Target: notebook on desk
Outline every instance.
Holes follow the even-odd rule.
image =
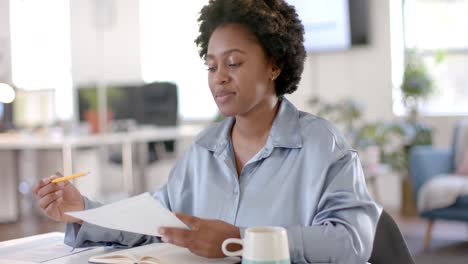
[[[211,259],[198,256],[190,252],[188,249],[165,243],[156,243],[143,246],[122,250],[107,254],[100,255],[92,257],[88,260],[88,264],[132,264],[136,263],[141,264],[230,264],[239,263],[240,259],[235,257],[216,259]]]

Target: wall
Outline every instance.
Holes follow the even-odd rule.
[[[70,1],[71,17],[72,68],[73,83],[94,82],[98,81],[109,82],[122,82],[141,81],[139,23],[139,6],[138,1],[130,0],[101,0],[97,1],[91,0],[85,1]]]
[[[10,34],[9,11],[9,0],[0,0],[0,82],[11,83],[11,64],[10,43]]]

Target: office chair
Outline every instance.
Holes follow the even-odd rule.
[[[139,124],[149,124],[161,126],[173,126],[177,125],[178,113],[178,90],[175,84],[168,82],[155,82],[142,85],[139,99],[140,113],[138,120]]]
[[[146,84],[141,87],[141,119],[139,122],[143,124],[152,124],[160,126],[176,126],[178,119],[178,90],[175,84],[168,82],[155,82]],[[164,149],[168,152],[175,152],[175,141],[171,140],[170,141],[156,142],[150,142],[148,146],[150,158],[158,159],[157,154],[155,150],[156,144],[164,144]]]
[[[405,241],[397,225],[389,214],[383,210],[378,222],[373,244],[373,248],[369,262],[372,264],[414,264],[414,261],[408,249]]]
[[[11,129],[14,129],[15,127],[13,123],[13,107],[12,103],[8,103],[8,104],[0,102],[0,132],[7,131]]]

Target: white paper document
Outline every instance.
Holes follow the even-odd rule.
[[[72,251],[73,248],[64,244],[64,233],[51,233],[50,234],[42,235],[28,241],[20,242],[16,243],[15,240],[7,244],[3,244],[0,248],[0,264],[33,263],[40,263],[56,259],[78,253],[89,249],[91,248],[78,248]]]
[[[71,216],[92,224],[112,229],[154,236],[160,236],[158,232],[159,227],[175,227],[189,229],[186,225],[171,212],[162,206],[159,201],[155,199],[148,193],[139,195],[97,208],[83,211],[71,212],[65,213]]]

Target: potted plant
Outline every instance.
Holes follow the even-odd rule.
[[[99,121],[99,112],[98,95],[98,91],[96,86],[91,86],[87,87],[83,87],[80,91],[80,95],[83,99],[85,104],[86,104],[85,108],[84,117],[89,124],[91,133],[95,134],[101,132]],[[106,89],[107,103],[108,101],[107,108],[107,124],[111,124],[110,123],[113,117],[113,113],[109,103],[113,98],[121,97],[121,92],[117,89]]]
[[[406,142],[404,146],[402,156],[404,157],[406,174],[408,173],[407,166],[408,153],[412,146],[419,145],[432,145],[432,131],[430,127],[422,123],[419,119],[419,108],[422,102],[428,98],[435,91],[434,82],[420,54],[415,50],[408,50],[406,56],[406,61],[401,88],[403,104],[409,112],[408,119],[399,125],[402,131]],[[412,216],[416,214],[414,199],[414,195],[412,192],[411,183],[408,177],[404,177],[402,184],[402,215]],[[444,59],[444,52],[438,51],[435,57],[435,63],[438,64]]]
[[[419,108],[422,102],[428,98],[434,91],[434,82],[421,56],[421,54],[414,50],[407,50],[406,62],[401,87],[403,104],[409,111],[409,121],[416,121],[419,114]],[[436,64],[442,61],[444,56],[443,52],[438,52],[435,59]]]
[[[349,98],[344,99],[333,102],[324,101],[318,97],[313,97],[308,102],[310,106],[314,108],[316,115],[326,118],[342,129],[345,136],[353,145],[355,143],[357,134],[360,126],[362,125],[362,119],[364,111],[364,107],[362,103],[356,100]]]

